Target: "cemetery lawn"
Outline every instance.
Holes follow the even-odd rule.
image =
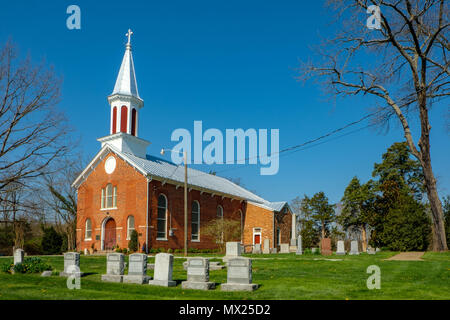
[[[68,290],[66,284],[66,278],[56,276],[42,277],[38,274],[18,274],[12,275],[0,272],[0,299],[166,299],[209,299],[213,300],[226,299],[279,299],[283,300],[298,299],[333,299],[342,300],[365,299],[369,300],[382,299],[450,299],[450,252],[441,253],[427,252],[423,257],[424,261],[383,261],[397,253],[381,251],[375,255],[362,254],[358,256],[325,256],[311,254],[299,256],[294,254],[260,255],[245,255],[253,258],[253,282],[261,285],[255,292],[221,292],[219,283],[226,283],[226,269],[210,272],[210,281],[216,282],[216,289],[211,291],[182,290],[180,282],[186,280],[186,272],[181,265],[186,259],[175,257],[173,279],[178,282],[177,287],[168,288],[142,285],[101,282],[101,274],[106,273],[106,256],[81,256],[80,267],[86,275],[81,277],[81,290]],[[381,270],[381,290],[368,290],[366,284],[367,279],[370,275],[365,272],[370,265],[378,265]],[[63,271],[63,256],[44,256],[41,258],[51,264],[56,271]],[[0,264],[11,261],[11,258],[0,257]],[[219,256],[209,256],[214,261],[221,261]],[[154,257],[149,257],[149,263],[154,263]],[[153,270],[148,270],[149,275],[153,276]],[[335,261],[326,259],[340,259]]]

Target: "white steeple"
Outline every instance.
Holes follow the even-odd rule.
[[[131,35],[134,33],[129,29],[127,34],[128,40],[125,52],[120,69],[115,85],[114,89],[111,95],[120,94],[132,96],[140,99],[138,92],[137,84],[131,47]]]
[[[121,151],[131,153],[137,156],[145,158],[146,152],[146,147],[150,144],[148,141],[138,138],[138,130],[139,110],[144,106],[144,101],[139,97],[133,60],[131,50],[131,35],[134,33],[129,29],[127,34],[128,40],[120,69],[112,94],[108,96],[108,101],[110,105],[110,135],[97,140],[102,143],[102,147],[106,144],[112,145]]]

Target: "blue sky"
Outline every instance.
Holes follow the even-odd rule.
[[[280,149],[312,139],[364,116],[373,102],[369,99],[351,98],[332,103],[315,82],[301,84],[295,80],[298,59],[307,59],[313,54],[310,47],[319,43],[320,36],[330,37],[335,30],[330,24],[332,13],[326,9],[321,1],[104,1],[28,1],[19,0],[4,2],[0,14],[0,42],[4,43],[9,37],[17,44],[22,54],[29,53],[35,61],[46,60],[64,80],[60,106],[68,116],[77,136],[81,138],[84,157],[89,160],[100,148],[96,139],[109,133],[109,107],[106,98],[112,91],[124,51],[127,28],[133,29],[133,53],[140,96],[144,99],[145,105],[140,114],[139,136],[152,142],[147,152],[157,156],[162,148],[176,145],[170,141],[171,132],[179,127],[193,131],[193,120],[203,120],[203,129],[218,128],[224,133],[227,128],[270,128],[280,129]],[[240,179],[245,187],[271,201],[290,200],[299,195],[324,191],[333,202],[339,201],[350,179],[356,175],[364,181],[370,178],[374,162],[380,162],[381,154],[394,142],[403,140],[402,130],[395,124],[387,134],[367,129],[280,158],[279,174],[261,177],[258,166],[198,166],[202,171],[216,170],[223,176]],[[450,144],[445,120],[446,104],[436,105],[431,113],[432,133],[431,137],[433,166],[441,195],[450,194],[449,166]],[[66,26],[66,7],[76,3],[81,9],[81,30],[69,30]],[[413,129],[417,127],[417,122],[412,122]]]

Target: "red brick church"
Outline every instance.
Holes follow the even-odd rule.
[[[110,106],[110,134],[97,140],[101,143],[101,149],[72,184],[78,191],[78,204],[76,238],[77,250],[83,249],[102,251],[110,250],[116,247],[127,248],[132,230],[137,230],[140,251],[147,251],[151,248],[184,249],[184,167],[177,168],[176,164],[147,154],[146,149],[150,143],[138,136],[140,113],[145,103],[138,92],[130,40],[131,33],[129,30],[125,53],[113,92],[108,98]],[[290,208],[286,202],[269,202],[224,178],[188,168],[188,248],[212,249],[217,247],[216,241],[202,234],[202,228],[215,218],[237,219],[241,225],[241,242],[248,248],[259,242],[263,247],[264,239],[269,239],[271,248],[277,247],[281,243],[289,243],[294,236],[295,223]]]

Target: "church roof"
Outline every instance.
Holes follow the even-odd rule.
[[[129,29],[128,43],[126,45],[126,49],[123,58],[121,66],[117,77],[113,92],[112,92],[111,96],[117,94],[132,96],[140,99],[138,91],[136,78],[134,64],[132,54],[130,39],[132,33]]]
[[[181,186],[184,186],[184,165],[177,165],[169,161],[156,157],[148,155],[144,158],[138,157],[130,153],[121,151],[109,144],[105,144],[104,146],[80,175],[75,180],[71,186],[78,187],[101,160],[111,151],[134,167],[148,178]],[[242,200],[247,200],[267,206],[273,210],[272,203],[262,198],[225,178],[207,173],[188,167],[188,187],[207,192]]]

